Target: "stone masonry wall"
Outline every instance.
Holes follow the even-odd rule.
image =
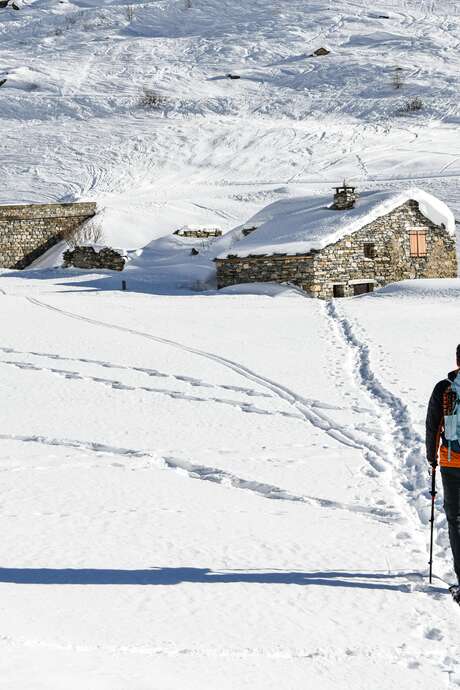
[[[314,296],[325,299],[332,298],[334,284],[343,284],[344,296],[353,296],[353,285],[349,281],[371,282],[377,288],[389,283],[411,278],[445,278],[457,276],[457,261],[455,239],[444,229],[435,225],[420,213],[417,201],[408,201],[397,209],[319,251],[304,255],[289,256],[281,255],[225,258],[216,260],[218,288],[245,282],[292,282]],[[409,230],[426,230],[427,257],[410,257]],[[374,258],[365,258],[364,253],[364,243],[374,243]],[[340,214],[340,210],[330,212]]]
[[[76,229],[86,220],[95,215],[96,211],[96,203],[82,203],[18,205],[0,206],[0,267],[18,269],[24,268],[55,244],[67,233]]]
[[[348,281],[361,280],[364,284],[368,278],[376,288],[401,280],[419,278],[445,278],[457,276],[457,262],[455,239],[444,229],[435,225],[420,212],[417,201],[409,201],[390,213],[365,226],[358,231],[325,248],[314,255],[314,279],[311,292],[314,296],[326,299],[333,297],[333,283],[343,283],[345,296],[353,296],[353,285]],[[409,230],[426,230],[427,257],[410,257]],[[371,259],[364,256],[364,243],[374,243],[375,257]]]
[[[103,248],[97,251],[91,246],[79,246],[72,250],[65,251],[63,257],[63,265],[65,268],[70,267],[75,267],[85,269],[107,269],[115,271],[123,271],[125,264],[125,260],[121,254],[115,250],[108,247]]]
[[[241,258],[237,257],[222,259],[216,259],[217,275],[217,288],[221,288],[236,284],[258,282],[291,282],[302,287],[305,291],[310,291],[313,280],[313,257],[309,255],[296,256],[278,255]]]

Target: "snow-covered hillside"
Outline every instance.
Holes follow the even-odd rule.
[[[335,0],[161,0],[125,3],[111,0],[16,0],[21,9],[0,8],[0,118],[1,203],[96,200],[106,242],[127,250],[126,292],[119,274],[55,269],[63,247],[55,246],[27,272],[0,270],[0,521],[0,685],[7,690],[365,690],[459,688],[458,612],[446,592],[453,578],[441,492],[436,501],[435,584],[427,586],[429,486],[423,443],[425,409],[432,387],[455,364],[460,280],[414,281],[389,286],[373,294],[328,303],[311,299],[295,288],[255,284],[212,291],[212,257],[228,248],[240,225],[270,206],[271,211],[295,206],[294,196],[327,198],[344,176],[362,191],[386,190],[383,200],[415,185],[436,195],[460,217],[459,67],[460,15],[450,0]],[[190,256],[196,240],[171,235],[178,226],[204,224],[234,231],[212,243],[200,241],[199,256]],[[163,102],[155,110],[138,104],[147,87]],[[421,111],[401,114],[401,106],[416,96],[424,101]],[[392,86],[397,67],[403,68],[403,88]],[[332,51],[326,57],[309,57],[321,45]]]
[[[455,4],[445,0],[381,0],[376,3],[291,0],[193,0],[188,10],[185,0],[122,3],[117,0],[40,0],[24,3],[19,11],[0,9],[0,78],[8,79],[0,89],[1,114],[4,134],[0,143],[2,170],[1,202],[15,202],[88,199],[98,201],[108,244],[137,249],[187,223],[209,223],[230,230],[271,201],[313,192],[330,193],[330,187],[346,177],[365,189],[408,186],[408,181],[432,192],[450,204],[459,217],[460,148],[457,134],[460,111],[458,98],[460,18]],[[165,99],[159,110],[138,106],[145,86]],[[398,112],[407,101],[418,96],[424,103],[422,111],[403,115]],[[392,84],[396,67],[403,68],[403,89],[396,90]],[[313,50],[324,45],[332,51],[326,57],[309,57]],[[226,79],[228,72],[240,75],[241,80]]]

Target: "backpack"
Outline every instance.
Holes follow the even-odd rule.
[[[444,436],[448,444],[448,460],[450,463],[451,453],[452,442],[456,446],[455,451],[458,448],[460,440],[460,376],[458,373],[453,382],[449,381],[449,388],[445,391],[444,398]]]

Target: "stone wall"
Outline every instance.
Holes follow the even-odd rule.
[[[125,260],[121,254],[111,248],[106,247],[97,252],[92,246],[79,246],[72,250],[66,251],[63,256],[64,261],[63,264],[64,267],[73,267],[85,269],[107,269],[117,271],[123,271],[125,264]]]
[[[291,282],[305,290],[313,296],[329,300],[333,295],[334,284],[343,285],[344,296],[354,295],[354,284],[358,281],[380,287],[391,282],[415,278],[445,278],[457,276],[457,261],[455,239],[443,228],[435,225],[420,213],[417,201],[408,201],[397,209],[319,251],[313,251],[309,254],[292,256],[276,255],[271,256],[235,257],[216,259],[218,287],[248,282]],[[426,230],[427,257],[410,257],[409,230]],[[367,242],[374,245],[374,258],[364,257],[364,246]]]
[[[290,282],[300,286],[306,291],[310,291],[313,281],[313,255],[298,255],[294,256],[280,255],[272,255],[270,256],[255,256],[244,258],[230,256],[224,259],[216,259],[217,275],[217,287],[220,288],[236,284],[258,282]]]
[[[85,221],[96,214],[96,203],[67,203],[64,204],[8,205],[0,206],[0,267],[18,269],[23,269],[51,247],[62,239],[64,235],[76,229]]]

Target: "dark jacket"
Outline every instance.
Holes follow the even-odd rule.
[[[426,419],[426,453],[428,462],[432,465],[437,463],[437,459],[439,440],[439,435],[444,414],[443,402],[444,394],[450,384],[457,376],[459,370],[455,370],[448,373],[448,378],[441,381],[436,384],[429,401]],[[441,437],[441,444],[447,447],[447,442],[442,432]],[[452,449],[457,452],[460,450],[456,448],[452,444]],[[452,442],[456,444],[459,442]]]

